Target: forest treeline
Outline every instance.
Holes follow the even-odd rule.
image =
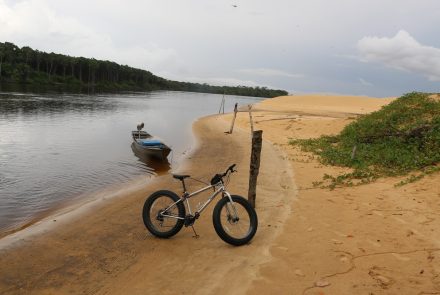
[[[141,91],[166,90],[212,93],[261,97],[271,97],[287,95],[287,91],[270,89],[265,87],[229,86],[214,86],[206,84],[183,82],[168,80],[157,76],[148,71],[118,64],[114,62],[81,57],[74,57],[60,54],[43,52],[26,46],[20,48],[11,42],[0,43],[0,80],[1,84],[10,83],[24,86],[51,87],[71,92],[82,91],[106,92],[117,91]]]

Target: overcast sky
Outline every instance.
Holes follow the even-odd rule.
[[[440,92],[440,0],[379,0],[360,1],[354,0],[238,0],[232,1],[214,0],[98,0],[21,0],[0,0],[0,42],[7,41],[45,51],[109,60],[148,70],[157,75],[170,79],[214,84],[264,86],[285,89],[292,93],[314,93],[318,92],[378,96],[394,96],[414,90]]]

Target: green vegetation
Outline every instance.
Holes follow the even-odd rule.
[[[312,152],[318,155],[320,160],[324,164],[352,168],[352,172],[336,176],[325,175],[323,181],[315,184],[332,188],[341,185],[357,185],[370,182],[380,177],[387,176],[401,176],[412,172],[415,173],[397,185],[401,185],[418,180],[424,176],[440,170],[439,164],[440,160],[440,98],[429,94],[413,92],[402,96],[380,110],[366,115],[361,116],[344,128],[338,136],[323,136],[317,139],[297,140],[291,140],[290,144],[300,146],[303,151]]]
[[[47,88],[54,88],[64,91],[77,92],[86,90],[91,91],[103,92],[124,90],[129,91],[167,90],[197,92],[225,94],[261,97],[274,97],[288,94],[283,90],[274,90],[263,87],[253,87],[239,86],[235,87],[225,86],[213,86],[205,84],[172,81],[154,75],[150,72],[111,62],[81,57],[75,57],[59,54],[42,52],[28,47],[20,48],[10,42],[0,43],[0,84],[16,84],[23,88],[34,86],[42,89]]]

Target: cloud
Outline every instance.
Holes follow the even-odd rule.
[[[408,32],[401,30],[393,38],[365,37],[358,41],[357,48],[360,54],[361,61],[366,62],[376,62],[384,64],[386,66],[405,71],[425,75],[430,81],[440,81],[440,49],[434,47],[423,45],[413,38]]]
[[[117,45],[110,34],[99,32],[90,27],[83,24],[79,19],[59,14],[45,0],[28,0],[9,5],[4,0],[0,0],[0,42],[9,41],[15,43],[19,46],[27,46],[44,51],[93,58],[110,60],[119,63],[151,71],[157,75],[169,71],[178,71],[185,66],[174,48],[164,48],[153,42],[133,45]]]
[[[27,46],[44,51],[109,60],[148,70],[164,78],[182,80],[197,76],[202,81],[215,80],[228,83],[271,85],[284,89],[303,89],[310,92],[325,91],[344,93],[366,92],[372,95],[387,95],[401,93],[410,89],[421,89],[434,92],[438,84],[429,82],[423,75],[438,81],[439,76],[431,57],[425,62],[420,60],[421,56],[431,56],[419,52],[438,50],[425,45],[438,46],[438,0],[424,0],[422,5],[416,1],[400,1],[398,6],[394,1],[337,1],[329,6],[327,0],[305,1],[281,0],[277,1],[255,0],[239,0],[238,7],[234,9],[228,1],[174,0],[91,1],[87,0],[64,1],[56,0],[0,0],[0,42],[8,41],[21,46]],[[398,83],[402,75],[391,76],[383,65],[382,71],[375,71],[374,87],[367,87],[360,82],[359,77],[369,81],[371,72],[369,64],[359,65],[360,55],[365,62],[373,62],[407,71],[418,73],[423,79],[413,79],[407,83]],[[407,34],[400,39],[391,35],[363,38],[356,49],[353,43],[365,36],[375,36],[371,32],[395,32],[395,23],[411,32],[423,32],[423,46]],[[397,51],[382,44],[401,42],[396,48],[416,51],[404,57],[394,58]],[[413,55],[418,56],[418,66],[408,65],[407,59],[413,59]],[[322,27],[322,20],[333,20]],[[356,59],[342,57],[355,55]],[[408,45],[405,40],[413,41]]]
[[[240,69],[236,71],[243,74],[248,74],[267,77],[279,77],[298,78],[302,78],[305,76],[302,74],[294,74],[280,70],[276,69],[264,68],[251,68],[247,69]]]

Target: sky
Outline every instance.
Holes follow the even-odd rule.
[[[367,1],[355,0],[230,0],[124,0],[71,0],[0,0],[0,42],[6,41],[44,51],[109,60],[147,70],[166,79],[223,85],[264,86],[288,91],[292,93],[321,93],[366,95],[379,97],[396,96],[413,91],[440,92],[440,1],[436,0],[371,0]]]

